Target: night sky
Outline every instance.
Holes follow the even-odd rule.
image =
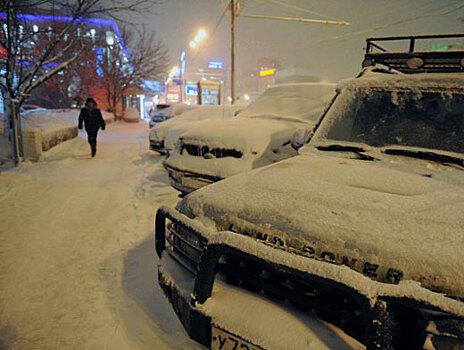
[[[275,58],[281,62],[283,68],[296,68],[309,74],[318,75],[329,81],[336,81],[354,76],[360,70],[365,38],[372,36],[464,32],[464,22],[459,18],[464,17],[464,3],[459,0],[434,1],[426,0],[398,1],[370,0],[347,0],[343,1],[331,0],[318,1],[298,0],[246,0],[241,2],[243,14],[297,17],[303,17],[315,19],[326,19],[351,22],[351,26],[340,26],[242,18],[236,20],[236,62],[239,78],[241,71],[254,68],[258,59],[262,57]],[[174,66],[182,49],[187,49],[187,71],[197,69],[211,60],[223,60],[228,68],[230,54],[229,11],[224,17],[215,31],[213,31],[229,1],[223,0],[166,0],[155,9],[156,15],[151,17],[149,27],[155,30],[168,47]],[[199,28],[205,28],[208,32],[209,36],[199,49],[191,50],[187,45]]]

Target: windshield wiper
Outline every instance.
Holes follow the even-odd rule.
[[[362,160],[366,160],[371,161],[375,160],[375,158],[371,156],[364,154],[365,150],[363,148],[354,146],[350,146],[335,144],[331,144],[333,145],[323,146],[317,146],[316,148],[319,150],[323,151],[344,152],[351,152],[355,154]]]
[[[383,152],[390,155],[397,155],[415,158],[433,161],[441,163],[455,164],[464,167],[464,159],[456,157],[450,156],[428,151],[414,151],[402,149],[385,149]]]

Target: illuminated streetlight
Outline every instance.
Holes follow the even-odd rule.
[[[194,39],[195,42],[199,43],[201,40],[201,38],[198,34]]]
[[[191,41],[189,45],[190,45],[191,48],[194,48],[198,45],[194,42],[196,41]]]
[[[198,32],[198,36],[201,38],[202,38],[206,37],[206,31],[204,29],[200,29]]]

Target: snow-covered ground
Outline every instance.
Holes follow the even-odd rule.
[[[166,174],[161,165],[161,158],[148,151],[148,124],[143,122],[134,124],[118,123],[108,125],[107,130],[99,133],[97,155],[92,160],[84,132],[79,137],[65,142],[44,153],[40,163],[25,163],[21,170],[4,171],[0,175],[0,349],[200,349],[201,347],[189,339],[157,284],[156,255],[153,248],[153,213],[161,204],[172,205],[178,201],[177,192],[168,185]]]

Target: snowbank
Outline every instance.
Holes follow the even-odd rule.
[[[4,163],[8,162],[11,157],[11,152],[12,154],[11,147],[12,147],[10,142],[8,141],[8,137],[1,135],[0,136],[0,165]]]
[[[70,158],[89,158],[89,146],[87,142],[83,139],[79,137],[75,137],[58,145],[47,151],[43,152],[40,156],[39,161],[53,161],[65,159]]]
[[[37,109],[31,110],[26,112],[22,114],[23,116],[27,115],[44,116],[52,116],[62,120],[77,124],[78,122],[78,118],[80,111],[79,109],[58,109],[54,110],[48,109]],[[114,122],[114,115],[109,112],[101,110],[102,115],[105,123],[109,123]]]
[[[76,137],[78,133],[77,130],[77,123],[71,123],[64,118],[56,117],[53,113],[49,113],[45,110],[37,114],[33,112],[22,114],[22,126],[24,132],[29,132],[40,135],[42,151],[45,151],[51,148],[57,144],[69,139]]]

